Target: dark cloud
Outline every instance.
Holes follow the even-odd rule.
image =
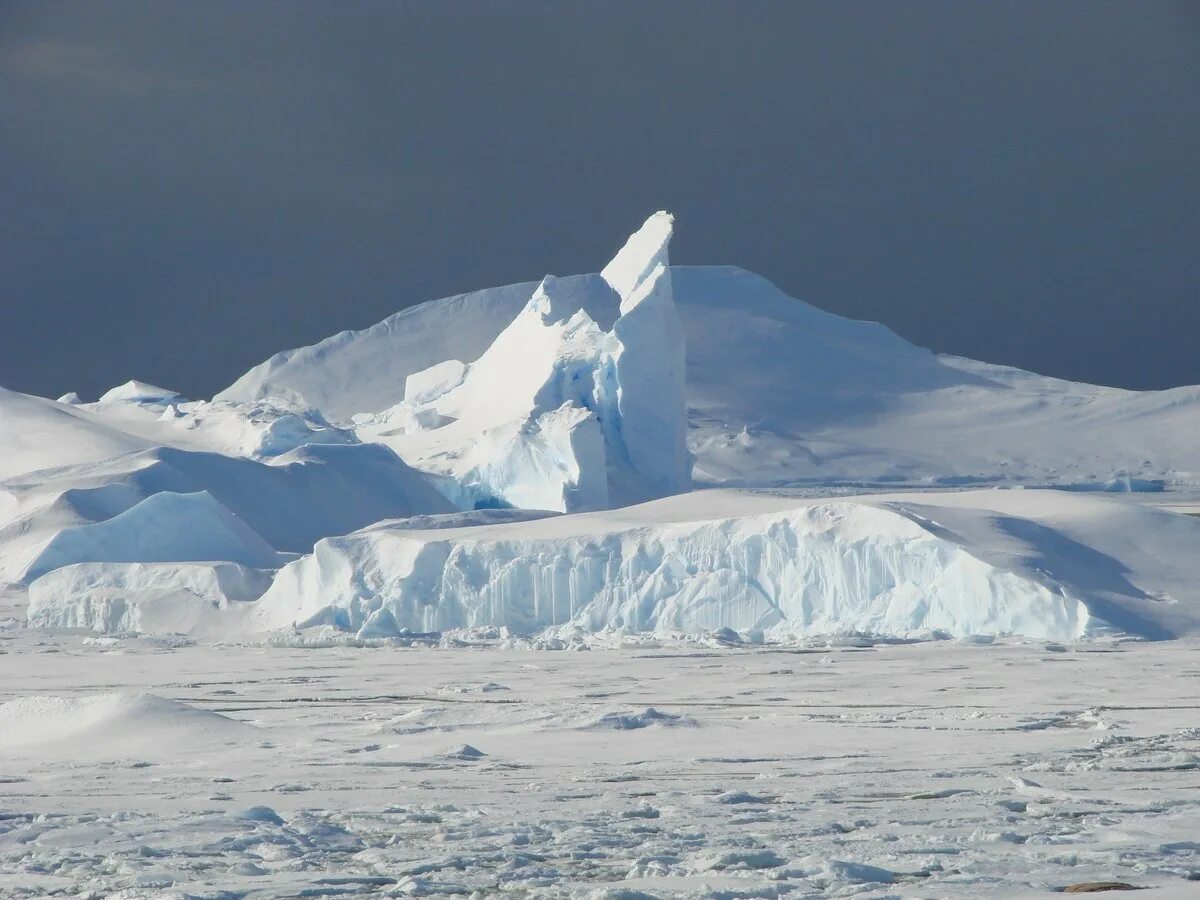
[[[43,3],[0,3],[0,385],[47,394],[75,389],[90,395],[134,375],[198,395],[210,394],[266,355],[348,327],[360,327],[420,300],[483,286],[597,268],[649,211],[666,207],[679,214],[675,261],[743,264],[827,310],[883,322],[928,347],[1076,378],[1143,388],[1200,382],[1200,114],[1200,7],[1191,2],[944,2],[276,3]]]

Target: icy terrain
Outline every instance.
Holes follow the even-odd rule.
[[[1200,388],[1133,394],[927,353],[880,326],[824,314],[741,269],[670,266],[671,215],[653,214],[596,274],[559,276],[422,304],[370,328],[276,355],[210,401],[132,380],[89,403],[70,393],[56,401],[0,390],[0,897],[487,896],[637,898],[1036,896],[1086,883],[1113,882],[1163,896],[1192,896],[1200,879],[1200,736],[1195,698],[1200,630],[1200,519],[1177,510],[1200,511]]]
[[[388,445],[413,466],[434,476],[444,492],[463,509],[500,506],[573,512],[607,508],[686,491],[691,485],[691,462],[686,445],[685,350],[682,329],[673,302],[666,250],[672,233],[672,216],[661,212],[650,218],[599,276],[558,279],[547,275],[524,307],[479,358],[468,364],[454,358],[406,376],[404,400],[376,415],[354,417],[360,437]]]
[[[590,653],[533,652],[492,639],[467,648],[387,650],[177,646],[151,640],[84,639],[16,632],[0,639],[0,895],[19,899],[53,895],[133,898],[465,895],[563,898],[1044,897],[1068,885],[1115,881],[1146,889],[1136,897],[1194,897],[1200,872],[1200,731],[1196,729],[1197,645],[1187,643],[1060,645],[949,642],[873,647],[748,648],[631,646]]]

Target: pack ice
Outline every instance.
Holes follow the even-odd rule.
[[[661,211],[650,217],[598,274],[557,277],[462,295],[406,309],[375,326],[271,357],[211,400],[190,400],[169,389],[131,380],[89,403],[70,393],[56,401],[0,390],[0,603],[35,626],[239,637],[294,627],[326,626],[365,640],[478,626],[565,635],[607,632],[663,634],[723,629],[780,640],[850,631],[892,636],[1014,634],[1068,641],[1113,632],[1165,639],[1196,631],[1200,521],[1096,494],[1200,488],[1200,388],[1140,393],[1077,384],[927,352],[875,324],[844,320],[787,297],[759,276],[729,267],[672,267],[668,257],[674,218]],[[979,487],[1072,489],[911,493],[919,489]]]

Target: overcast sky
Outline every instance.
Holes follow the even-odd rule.
[[[1200,2],[1042,2],[556,2],[0,2],[0,386],[54,396],[75,389],[88,399],[131,376],[206,397],[273,352],[371,323],[409,304],[481,287],[597,269],[649,212],[663,207],[677,213],[674,263],[742,265],[767,277],[792,295],[842,315],[877,320],[922,346],[1075,379],[1141,388],[1200,383]]]

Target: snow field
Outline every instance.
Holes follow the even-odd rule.
[[[1189,897],[1200,863],[1200,735],[1195,727],[1195,644],[947,642],[904,645],[718,649],[647,641],[592,653],[532,652],[484,641],[460,650],[314,650],[189,646],[148,639],[85,639],[10,632],[0,638],[0,718],[20,709],[23,724],[58,742],[0,743],[0,893],[10,898],[93,893],[131,898],[239,893],[256,898],[344,893],[395,896],[478,893],[532,897],[816,897],[1033,897],[1080,882],[1123,881],[1145,889],[1145,896]],[[66,703],[87,712],[86,728],[62,730]],[[102,692],[86,686],[103,670]]]

